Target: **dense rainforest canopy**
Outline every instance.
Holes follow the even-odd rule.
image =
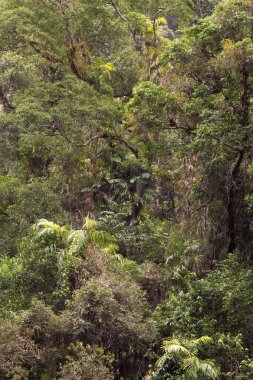
[[[202,380],[223,379],[238,380],[253,379],[253,1],[248,0],[0,0],[0,328],[0,380]]]

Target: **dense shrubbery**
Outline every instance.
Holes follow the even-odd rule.
[[[252,0],[187,1],[183,0],[0,0],[0,286],[0,379],[5,380],[134,380],[219,379],[244,380],[253,378],[253,353],[252,192],[252,179],[253,9]]]

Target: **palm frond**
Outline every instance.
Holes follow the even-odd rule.
[[[59,226],[59,225],[45,219],[40,219],[36,225],[35,226],[36,229],[38,229],[37,236],[40,237],[47,235],[52,234],[60,235],[63,231],[63,227]]]
[[[87,243],[87,237],[84,231],[82,230],[73,230],[75,231],[71,231],[68,236],[67,241],[70,245],[69,248],[69,252],[72,254],[79,252],[83,249],[84,249]]]
[[[218,368],[216,364],[213,361],[209,360],[204,360],[206,361],[201,361],[199,365],[199,369],[198,370],[199,374],[203,375],[209,379],[210,379],[214,380],[219,378],[220,373]]]
[[[195,340],[194,341],[194,345],[207,345],[213,343],[213,339],[211,337],[207,336],[203,336]]]
[[[163,344],[163,348],[165,353],[167,356],[176,357],[181,357],[190,356],[190,352],[187,348],[180,344],[178,340],[176,339],[173,339],[169,340],[165,340]]]

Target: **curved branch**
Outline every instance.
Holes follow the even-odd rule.
[[[54,125],[53,127],[58,130],[59,134],[58,135],[59,136],[63,137],[66,141],[75,146],[79,148],[88,146],[89,145],[94,141],[100,139],[110,139],[115,140],[121,143],[127,147],[135,156],[136,157],[138,157],[139,152],[138,151],[130,142],[121,136],[117,135],[112,135],[105,133],[96,135],[87,140],[85,143],[81,144],[76,144],[67,136],[64,133],[59,125]],[[52,135],[57,136],[57,134]]]
[[[120,142],[122,142],[127,148],[131,150],[134,155],[138,158],[138,153],[139,153],[137,149],[132,146],[129,142],[122,137],[120,136],[110,136]]]
[[[129,25],[129,23],[127,19],[125,18],[121,12],[117,7],[114,1],[112,0],[110,0],[109,3],[113,7],[115,11],[121,19]]]

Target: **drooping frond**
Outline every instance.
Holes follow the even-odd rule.
[[[207,336],[203,336],[199,338],[195,340],[194,339],[194,344],[195,346],[202,345],[207,345],[213,343],[213,339],[211,337]]]
[[[82,230],[73,230],[75,231],[71,231],[68,236],[67,241],[70,245],[69,250],[71,253],[75,253],[79,252],[83,249],[84,249],[87,243],[87,237],[84,231]]]
[[[168,360],[172,360],[177,362],[183,372],[183,379],[188,380],[195,380],[204,379],[215,380],[219,379],[220,373],[219,368],[215,362],[210,360],[201,360],[198,356],[198,346],[204,345],[212,343],[212,337],[204,336],[198,339],[180,341],[176,339],[168,339],[164,341],[162,346],[164,353],[159,359],[156,364],[157,369],[161,370],[167,361]]]
[[[200,360],[195,356],[190,356],[192,357],[185,358],[182,363],[182,368],[187,371],[185,372],[190,372],[192,374],[197,374],[200,363]]]
[[[204,375],[207,379],[211,379],[214,380],[219,378],[220,372],[217,366],[213,361],[209,360],[204,360],[206,361],[201,361],[199,365],[199,369],[198,370],[199,374]]]
[[[173,357],[177,357],[181,356],[182,357],[188,356],[190,355],[190,351],[185,347],[181,345],[177,339],[173,339],[169,340],[165,340],[163,344],[163,348],[166,355],[169,356]]]
[[[59,236],[63,234],[64,230],[64,227],[59,226],[59,225],[45,219],[40,219],[36,225],[35,224],[35,228],[38,230],[37,235],[39,237],[41,237],[47,235],[53,235],[51,234],[57,235]]]

